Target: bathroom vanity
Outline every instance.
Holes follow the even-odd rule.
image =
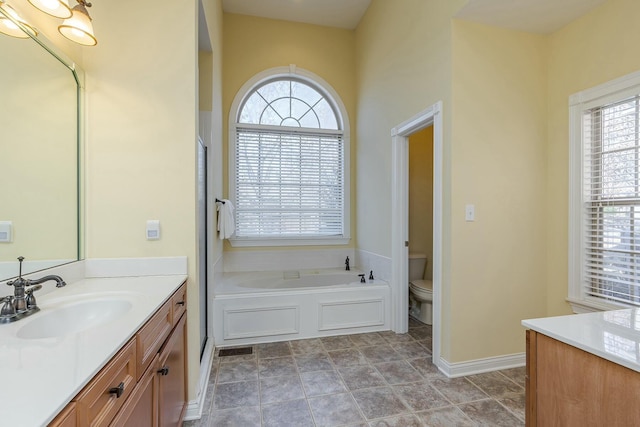
[[[640,311],[636,309],[619,310],[528,320],[522,322],[527,329],[526,426],[637,426],[640,419],[640,406],[637,401],[640,394]]]
[[[35,426],[45,425],[56,426],[170,426],[180,425],[186,408],[186,306],[186,275],[95,278],[85,279],[44,295],[39,301],[41,311],[31,317],[0,327],[0,374],[11,387],[0,388],[0,417],[6,425]],[[70,322],[62,317],[80,316],[81,322]]]

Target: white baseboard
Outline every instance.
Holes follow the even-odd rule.
[[[441,372],[443,372],[447,377],[452,378],[477,374],[499,370],[525,366],[526,362],[526,353],[519,353],[514,354],[460,362],[450,363],[441,357],[438,366]]]
[[[215,347],[213,338],[209,337],[207,341],[200,366],[200,375],[196,399],[189,401],[184,419],[185,421],[199,419],[201,418],[204,407],[204,403],[206,398],[206,392],[211,369],[211,361],[213,357]]]

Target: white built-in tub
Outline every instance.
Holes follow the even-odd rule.
[[[366,274],[366,283],[359,283],[361,271],[337,269],[227,273],[214,285],[213,310],[213,324],[215,344],[219,346],[241,345],[355,333],[390,330],[390,289],[387,282],[380,280],[370,280]]]

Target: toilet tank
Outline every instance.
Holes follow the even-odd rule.
[[[425,254],[419,253],[410,253],[408,261],[409,264],[408,269],[408,277],[409,281],[423,279],[427,258]]]

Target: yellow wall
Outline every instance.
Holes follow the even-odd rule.
[[[17,256],[24,256],[27,262],[39,260],[76,260],[78,252],[77,223],[78,219],[77,114],[77,85],[72,72],[33,40],[17,38],[0,35],[0,50],[3,60],[0,70],[0,81],[5,82],[1,91],[2,112],[0,116],[0,188],[0,221],[12,221],[12,242],[0,243],[0,263],[7,262],[18,272]],[[0,272],[0,280],[8,277]],[[24,273],[30,268],[25,265]]]
[[[198,89],[199,111],[212,111],[213,81],[213,56],[212,52],[200,51],[198,53],[198,70],[199,82]]]
[[[451,350],[445,357],[449,363],[524,352],[524,330],[520,323],[522,319],[545,316],[546,312],[545,286],[546,218],[546,92],[547,82],[546,37],[459,21],[453,21],[453,74],[451,222],[451,280],[448,284],[451,294],[450,310]],[[475,222],[465,222],[465,204],[475,204]]]
[[[547,279],[548,315],[558,315],[570,313],[570,308],[566,302],[568,269],[568,194],[569,136],[568,97],[572,94],[639,70],[640,66],[640,57],[637,53],[640,36],[640,26],[637,21],[640,16],[640,2],[633,0],[611,0],[550,36],[549,51],[548,132],[548,164],[547,183],[548,205],[546,213],[548,229]]]
[[[152,0],[136,1],[114,0],[96,5],[91,10],[99,42],[97,46],[83,51],[83,64],[87,77],[87,204],[86,255],[90,258],[176,256],[188,256],[189,292],[192,296],[198,295],[198,282],[196,266],[196,186],[195,159],[197,112],[196,76],[197,54],[197,1],[166,2],[160,7]],[[189,397],[194,399],[199,372],[199,330],[197,297],[192,297],[188,307],[189,377]],[[161,240],[146,241],[145,225],[147,219],[158,219],[161,223]],[[166,30],[180,27],[179,32]]]
[[[258,73],[274,67],[287,67],[291,64],[316,74],[330,84],[340,97],[347,111],[351,129],[351,192],[352,196],[351,211],[351,242],[348,246],[353,247],[356,234],[355,206],[353,201],[356,187],[355,178],[356,112],[355,53],[354,55],[355,40],[354,31],[307,24],[296,23],[232,14],[224,14],[223,100],[224,152],[224,163],[225,195],[228,194],[228,120],[230,107],[241,86]],[[225,243],[225,250],[239,250]],[[297,250],[315,248],[311,247],[296,247]],[[274,248],[275,251],[291,248]]]
[[[433,248],[433,125],[409,136],[409,253],[424,253],[427,257],[426,278],[432,278]]]
[[[356,30],[357,81],[358,95],[358,142],[356,155],[357,173],[357,221],[359,230],[357,244],[358,248],[385,256],[391,256],[391,129],[439,101],[443,101],[444,138],[443,217],[444,254],[443,283],[443,304],[442,353],[447,356],[450,339],[448,329],[451,314],[447,284],[449,280],[450,223],[451,119],[451,18],[466,1],[412,0],[397,1],[373,0],[363,19]]]

